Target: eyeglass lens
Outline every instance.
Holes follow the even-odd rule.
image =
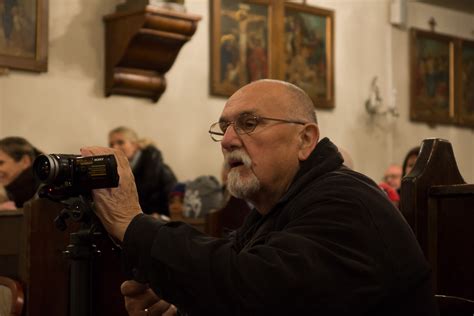
[[[254,116],[247,114],[243,114],[238,116],[236,120],[233,122],[219,122],[219,126],[221,133],[225,133],[228,127],[233,123],[235,128],[236,132],[240,134],[245,133],[249,133],[255,130],[255,129],[259,122],[258,118]]]

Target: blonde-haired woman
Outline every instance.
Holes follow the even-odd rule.
[[[125,126],[121,126],[114,129],[109,132],[109,146],[115,149],[121,150],[129,160],[135,178],[139,199],[140,205],[144,213],[153,214],[169,215],[168,198],[170,192],[177,182],[175,175],[168,165],[165,164],[161,153],[155,145],[150,141],[146,139],[140,139],[135,131]]]

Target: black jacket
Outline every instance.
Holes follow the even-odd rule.
[[[139,198],[140,205],[144,213],[149,214],[155,212],[166,215],[169,215],[169,211],[168,200],[169,194],[177,182],[176,178],[169,166],[164,163],[161,152],[155,146],[148,146],[142,150],[139,158],[136,164],[132,169],[134,176]]]
[[[303,162],[290,188],[268,215],[262,216],[254,210],[249,215],[241,228],[229,239],[218,239],[207,237],[185,224],[176,222],[162,224],[145,215],[138,215],[129,226],[125,235],[124,248],[127,264],[139,281],[149,282],[156,293],[190,315],[432,315],[436,315],[430,280],[430,270],[411,230],[399,212],[373,181],[363,175],[342,166],[342,158],[337,149],[328,139],[322,139],[307,161]]]
[[[39,187],[40,183],[34,176],[33,171],[31,166],[21,172],[16,179],[6,186],[5,187],[6,192],[9,200],[14,201],[17,208],[22,208],[25,202],[26,202],[34,197]]]

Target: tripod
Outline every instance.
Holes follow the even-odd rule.
[[[100,253],[96,246],[95,241],[98,237],[102,235],[102,227],[99,221],[95,215],[92,208],[92,198],[81,195],[77,197],[73,197],[60,201],[65,207],[56,218],[55,223],[57,228],[63,231],[67,228],[67,219],[80,223],[80,229],[76,232],[70,233],[70,243],[64,252],[63,252],[70,262],[69,309],[69,316],[90,316],[95,315],[95,295],[93,286],[94,272],[94,260]]]

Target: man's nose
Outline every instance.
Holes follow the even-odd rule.
[[[234,124],[230,124],[227,128],[221,141],[221,145],[223,149],[229,150],[234,147],[237,147],[241,145],[241,140],[240,135],[236,132]]]

